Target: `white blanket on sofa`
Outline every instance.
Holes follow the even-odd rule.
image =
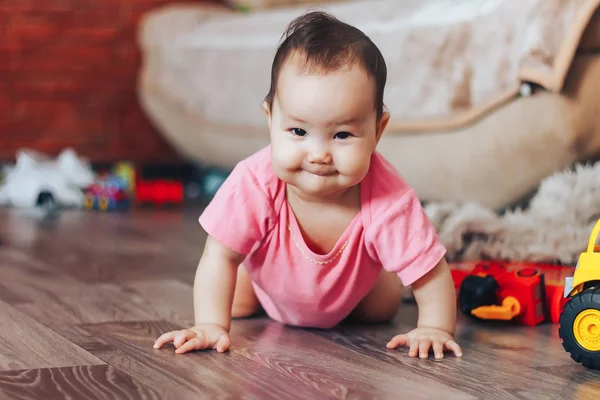
[[[460,124],[515,95],[522,80],[536,82],[550,90],[560,90],[580,37],[600,0],[360,0],[332,4],[322,7],[341,19],[360,28],[378,45],[386,59],[389,73],[384,101],[392,114],[389,130],[412,130]],[[307,9],[303,5],[247,14],[227,12],[207,11],[202,17],[174,18],[173,24],[162,24],[164,31],[144,32],[142,46],[151,57],[145,60],[144,80],[153,84],[191,113],[199,115],[209,123],[231,126],[247,134],[263,135],[265,120],[260,106],[269,86],[271,62],[276,48],[288,23]]]

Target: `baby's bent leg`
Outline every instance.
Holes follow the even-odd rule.
[[[248,317],[256,313],[260,310],[260,303],[256,296],[249,276],[244,266],[240,265],[238,268],[237,279],[232,308],[232,318],[241,318]]]
[[[350,319],[371,323],[377,323],[386,322],[392,319],[396,314],[400,305],[403,291],[403,286],[400,280],[396,274],[382,269],[378,279],[375,285],[367,295],[360,302],[350,315]]]

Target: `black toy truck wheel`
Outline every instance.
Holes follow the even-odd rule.
[[[562,314],[559,321],[559,335],[563,342],[563,347],[570,355],[572,359],[588,368],[595,369],[600,369],[600,288],[596,287],[585,290],[575,295],[566,303]]]
[[[458,302],[459,310],[465,315],[476,319],[480,319],[471,314],[472,310],[482,306],[496,305],[497,299],[496,291],[500,288],[498,282],[490,275],[483,277],[474,275],[470,275],[463,280],[460,286],[458,294]]]

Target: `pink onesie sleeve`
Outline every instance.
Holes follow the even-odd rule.
[[[252,250],[253,246],[262,240],[267,234],[273,221],[273,207],[266,194],[255,176],[245,163],[241,161],[236,166],[217,192],[210,203],[201,215],[199,221],[204,230],[225,246],[241,254],[247,255]]]
[[[439,263],[447,251],[441,243],[435,230],[423,209],[417,196],[413,190],[409,190],[400,198],[391,199],[387,204],[378,204],[382,209],[376,210],[376,217],[371,223],[366,233],[366,240],[367,246],[386,270],[396,272],[402,282],[406,286],[410,285],[423,276]]]

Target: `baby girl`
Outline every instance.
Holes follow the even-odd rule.
[[[271,74],[271,87],[264,103],[270,134],[270,145],[238,163],[199,219],[208,236],[197,270],[194,286],[195,327],[162,334],[155,342],[154,349],[172,341],[179,355],[192,350],[213,349],[223,353],[232,345],[229,333],[232,318],[248,317],[263,309],[270,318],[285,324],[301,327],[330,328],[347,319],[372,323],[389,321],[398,312],[403,286],[411,286],[420,312],[415,330],[392,337],[386,348],[409,347],[409,355],[427,358],[431,349],[436,358],[442,358],[446,350],[462,357],[461,347],[453,340],[456,320],[456,300],[453,282],[445,258],[445,250],[423,210],[416,194],[386,160],[375,149],[389,120],[383,101],[387,73],[384,59],[378,48],[363,32],[323,12],[310,12],[294,20],[289,26],[274,58]]]

